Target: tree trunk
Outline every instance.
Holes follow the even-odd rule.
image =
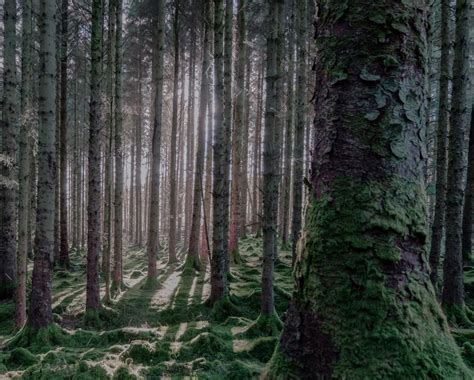
[[[452,105],[449,142],[448,180],[446,199],[446,218],[449,222],[446,226],[446,244],[443,273],[442,305],[450,318],[455,309],[464,307],[463,261],[462,256],[462,219],[465,178],[467,163],[465,151],[466,147],[465,141],[470,110],[468,102],[469,72],[469,0],[458,0],[456,6],[456,26],[453,69]]]
[[[440,79],[438,99],[439,106],[438,111],[438,117],[436,157],[436,196],[434,216],[431,234],[430,260],[431,272],[431,279],[436,290],[438,279],[438,274],[441,251],[441,245],[445,221],[446,203],[447,169],[447,139],[450,103],[449,105],[449,85],[451,73],[450,50],[451,43],[450,38],[450,24],[451,20],[449,0],[441,0],[441,48]]]
[[[193,210],[187,261],[187,265],[192,266],[195,270],[200,270],[199,247],[199,240],[201,221],[201,211],[203,195],[204,162],[205,148],[205,143],[206,111],[208,104],[208,100],[209,84],[208,80],[209,64],[209,54],[208,50],[209,42],[209,15],[208,4],[203,4],[203,41],[202,54],[200,100],[198,122],[198,135],[196,159],[195,170],[195,178],[193,200]]]
[[[35,240],[34,245],[34,262],[32,280],[31,302],[29,310],[28,323],[32,328],[37,329],[49,326],[53,323],[52,307],[52,278],[54,239],[56,156],[55,148],[56,130],[56,46],[55,42],[56,36],[56,0],[40,0],[39,27],[40,33],[40,65],[42,69],[39,74],[39,131],[38,154],[38,187]]]
[[[288,37],[288,61],[287,86],[287,102],[286,119],[285,142],[285,155],[283,163],[284,167],[282,187],[282,223],[281,227],[282,235],[282,246],[286,247],[288,245],[289,235],[290,205],[291,181],[291,176],[292,158],[293,154],[292,149],[292,141],[294,125],[294,10],[293,12],[294,4],[293,0],[289,4],[289,8],[290,6]]]
[[[211,269],[211,289],[210,300],[212,304],[223,299],[227,291],[227,283],[225,273],[226,269],[227,243],[228,234],[227,236],[226,220],[228,216],[228,177],[226,177],[228,170],[228,161],[227,157],[228,139],[226,126],[224,123],[224,79],[223,44],[224,40],[223,32],[224,20],[223,16],[224,8],[224,0],[214,0],[214,114],[213,179],[213,227]]]
[[[3,72],[3,109],[2,114],[3,120],[2,131],[0,163],[0,203],[2,211],[0,217],[0,299],[9,299],[13,297],[15,289],[17,264],[16,260],[17,248],[17,231],[18,225],[17,204],[18,200],[17,153],[18,117],[16,60],[16,18],[16,0],[4,0],[4,27]]]
[[[307,92],[306,79],[306,41],[307,5],[306,1],[298,1],[296,5],[296,32],[297,36],[296,45],[297,52],[296,63],[296,88],[295,97],[296,101],[295,116],[295,127],[293,151],[293,200],[292,223],[292,242],[293,262],[296,258],[296,248],[302,226],[303,179],[304,165],[305,126],[306,120],[305,114],[307,109],[306,104],[307,100],[306,96]]]
[[[179,93],[178,89],[179,73],[179,58],[180,54],[179,49],[179,0],[175,0],[175,11],[173,27],[174,37],[174,65],[173,88],[173,102],[172,111],[171,134],[170,159],[170,180],[169,184],[170,188],[169,193],[169,221],[170,225],[169,230],[169,243],[168,247],[169,253],[169,264],[177,262],[176,251],[176,218],[177,188],[177,183],[176,152],[176,148],[178,120],[178,98]]]
[[[97,316],[100,306],[99,269],[100,237],[101,229],[100,216],[101,194],[101,177],[100,168],[101,156],[100,147],[101,133],[100,110],[101,106],[100,101],[101,93],[100,88],[100,84],[102,61],[101,47],[102,33],[102,0],[93,0],[92,5],[92,24],[91,47],[91,68],[90,89],[91,93],[90,110],[89,144],[88,167],[89,180],[88,185],[88,236],[86,302],[86,317],[93,321]]]
[[[278,196],[280,147],[278,143],[280,123],[277,114],[280,101],[279,84],[282,80],[279,65],[279,46],[282,42],[282,28],[281,24],[283,8],[282,0],[272,0],[269,6],[267,24],[269,29],[267,37],[266,68],[267,73],[266,80],[265,115],[263,155],[263,212],[262,219],[263,241],[261,315],[268,316],[275,313],[273,286],[273,280],[274,262],[277,250],[277,218]]]
[[[134,204],[135,206],[134,187],[134,172],[135,164],[134,166],[135,154],[135,145],[132,140],[130,151],[130,178],[129,211],[129,238],[130,242],[134,242],[134,236],[135,228],[134,230],[135,213],[135,209]],[[132,139],[133,141],[133,136]]]
[[[31,0],[25,0],[22,5],[22,47],[21,70],[22,74],[21,79],[21,106],[22,122],[20,136],[19,188],[18,239],[17,266],[17,280],[15,310],[15,325],[18,330],[26,323],[26,291],[27,269],[28,224],[28,213],[30,197],[29,194],[31,189],[30,180],[30,135],[34,118],[33,99],[33,84],[32,39],[32,4]]]
[[[112,291],[120,290],[122,283],[122,261],[123,239],[123,189],[124,183],[123,164],[123,143],[122,136],[123,132],[122,119],[122,24],[122,0],[114,0],[115,4],[115,25],[116,23],[115,37],[115,107],[114,111],[115,115],[115,168],[114,219],[114,262],[112,284]]]
[[[159,246],[159,235],[160,187],[161,141],[162,124],[163,90],[164,58],[165,16],[164,18],[165,0],[158,0],[156,5],[156,11],[155,15],[156,19],[155,32],[153,44],[153,69],[155,81],[154,112],[152,143],[151,177],[150,200],[149,215],[148,238],[148,245],[147,249],[148,255],[148,283],[153,286],[157,283],[157,268],[156,263]]]
[[[316,89],[310,199],[305,228],[298,245],[298,255],[294,272],[295,286],[279,345],[267,369],[266,378],[294,377],[303,379],[326,378],[372,379],[377,378],[470,378],[439,307],[430,281],[426,242],[428,235],[426,199],[424,177],[426,161],[425,146],[426,111],[425,70],[427,5],[416,1],[368,3],[364,0],[355,0],[348,4],[328,2],[318,10],[316,46],[318,53],[315,64]],[[383,30],[391,37],[384,39],[377,38]],[[299,15],[303,12],[298,1]]]
[[[257,105],[255,127],[253,161],[253,206],[252,229],[254,235],[258,236],[260,232],[260,194],[261,186],[260,188],[261,166],[261,135],[263,88],[263,60],[258,73],[257,84]]]
[[[138,60],[136,64],[138,65],[138,86],[137,91],[138,110],[136,130],[136,137],[135,144],[136,142],[135,161],[135,209],[136,213],[135,224],[135,241],[138,246],[141,246],[143,242],[142,235],[142,184],[141,180],[142,154],[142,139],[143,117],[143,100],[142,83],[143,79],[142,66],[142,49],[140,46],[139,51]]]
[[[61,11],[61,29],[60,54],[61,76],[60,89],[61,93],[60,100],[60,172],[60,241],[59,264],[61,267],[68,268],[70,264],[69,259],[68,230],[68,209],[67,202],[68,198],[67,189],[67,160],[68,156],[67,147],[67,134],[68,126],[67,113],[68,93],[67,89],[68,83],[67,73],[68,65],[68,0],[62,0]]]
[[[472,255],[473,213],[474,189],[474,119],[471,114],[470,132],[469,143],[468,164],[467,179],[465,191],[465,197],[463,211],[462,234],[462,255],[464,263],[468,263],[472,260]]]

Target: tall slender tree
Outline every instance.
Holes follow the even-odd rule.
[[[436,289],[438,278],[439,263],[441,254],[441,245],[445,222],[446,202],[447,170],[447,160],[448,128],[450,104],[449,93],[449,87],[451,72],[451,65],[450,52],[451,48],[450,27],[451,19],[450,4],[450,0],[441,0],[441,49],[440,72],[438,100],[437,135],[436,139],[437,143],[436,150],[436,197],[434,215],[431,234],[430,260],[431,272],[430,277]]]
[[[59,265],[63,267],[69,267],[68,219],[68,207],[67,203],[68,199],[67,185],[68,141],[68,115],[67,111],[68,107],[68,12],[69,0],[62,0],[61,7],[60,62],[60,70],[61,74],[60,81],[60,135],[59,139],[60,153],[60,166],[59,170],[60,176],[59,180],[60,204],[60,242]]]
[[[177,151],[176,147],[178,120],[178,100],[179,90],[178,86],[179,80],[180,51],[179,36],[179,15],[180,9],[179,0],[175,0],[175,10],[173,26],[174,40],[174,51],[173,100],[172,112],[170,153],[169,200],[169,243],[168,247],[169,253],[169,264],[173,263],[177,261],[176,252],[176,226],[177,212],[176,208],[177,204],[177,178],[176,155]]]
[[[31,304],[28,313],[28,325],[35,330],[46,327],[53,323],[52,304],[52,279],[54,236],[55,193],[56,161],[55,143],[56,135],[56,46],[55,42],[56,34],[56,0],[41,0],[39,16],[40,46],[39,57],[41,70],[39,74],[39,130],[38,153],[38,187],[35,240],[34,245],[34,261],[32,279]]]
[[[17,210],[18,192],[17,154],[18,146],[18,112],[16,60],[16,27],[17,13],[15,0],[5,0],[3,8],[3,23],[4,27],[3,44],[3,98],[1,147],[0,164],[0,203],[2,211],[0,215],[0,299],[12,298],[16,285],[16,267],[18,216]]]
[[[148,245],[147,249],[148,257],[148,268],[147,281],[152,286],[156,285],[157,275],[157,268],[156,263],[159,246],[159,234],[160,182],[161,148],[162,119],[163,99],[164,52],[165,22],[164,12],[165,6],[165,0],[158,0],[156,4],[156,9],[154,14],[155,20],[155,33],[153,37],[153,70],[155,81],[154,114],[152,140],[151,182],[148,233]]]
[[[209,83],[208,79],[209,73],[209,54],[208,50],[209,46],[209,8],[207,3],[203,3],[203,35],[202,58],[201,73],[200,96],[200,100],[198,122],[198,136],[195,169],[195,178],[193,200],[193,205],[192,220],[187,260],[189,265],[200,271],[199,245],[199,241],[201,221],[203,193],[204,164],[205,152],[205,138],[206,116],[206,110],[208,107],[208,101]]]
[[[101,96],[100,80],[102,73],[102,54],[101,50],[103,23],[102,12],[102,0],[93,0],[92,5],[91,63],[90,89],[91,93],[90,108],[88,171],[89,176],[88,187],[88,203],[87,210],[88,214],[87,245],[87,274],[86,297],[86,319],[93,324],[98,315],[100,304],[99,269],[99,263],[101,224],[100,210],[101,198],[101,151],[100,147],[101,143],[101,127],[100,114],[101,104],[100,100]]]
[[[467,165],[465,141],[470,110],[468,99],[469,79],[469,17],[470,2],[466,0],[457,0],[456,5],[456,26],[454,52],[453,73],[452,106],[449,138],[448,161],[448,179],[446,205],[446,220],[450,220],[446,227],[446,245],[443,269],[443,280],[442,303],[445,310],[450,318],[455,316],[464,306],[464,294],[462,248],[462,219],[465,178]]]

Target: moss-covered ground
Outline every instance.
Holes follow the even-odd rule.
[[[85,291],[85,252],[72,252],[72,271],[55,270],[53,283],[54,289],[53,306],[56,325],[32,337],[26,331],[14,336],[14,303],[0,303],[0,379],[17,378],[34,379],[151,379],[191,377],[201,379],[256,379],[271,356],[277,342],[276,332],[258,331],[262,245],[260,240],[249,238],[240,242],[241,262],[231,268],[229,299],[221,308],[210,309],[205,302],[210,292],[208,264],[201,272],[183,271],[184,265],[167,266],[165,258],[159,260],[158,288],[152,289],[146,286],[146,253],[144,249],[129,246],[124,257],[124,281],[127,287],[112,303],[104,308],[100,315],[100,327],[92,329],[84,324]],[[287,306],[292,286],[290,252],[282,251],[275,269],[275,297],[277,313],[282,316]],[[474,357],[474,345],[469,353]]]

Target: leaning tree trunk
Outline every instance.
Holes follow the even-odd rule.
[[[24,0],[22,7],[22,52],[21,65],[22,69],[21,86],[21,109],[22,117],[20,137],[19,187],[19,200],[18,204],[19,210],[18,219],[18,241],[17,264],[17,280],[15,310],[15,324],[18,329],[22,327],[26,321],[26,289],[27,267],[28,226],[30,194],[31,187],[30,182],[30,161],[31,153],[30,134],[32,130],[32,124],[34,120],[33,99],[33,77],[32,54],[32,0]]]
[[[446,202],[447,170],[447,141],[449,114],[449,85],[451,72],[450,51],[450,23],[451,19],[450,10],[450,0],[441,0],[441,48],[440,79],[438,99],[438,116],[436,156],[436,197],[433,223],[432,225],[430,254],[431,278],[435,289],[438,281],[438,274],[441,251],[441,245],[445,221]]]
[[[18,194],[17,171],[17,143],[18,127],[17,81],[15,52],[16,46],[16,0],[4,0],[4,16],[3,23],[4,27],[3,72],[3,104],[1,132],[0,177],[0,204],[1,208],[0,219],[0,300],[13,297],[16,284],[17,225],[17,210]]]
[[[68,127],[67,112],[68,94],[67,90],[68,84],[67,72],[68,54],[68,0],[62,0],[61,10],[60,59],[61,70],[60,87],[60,142],[60,176],[59,180],[60,184],[60,240],[59,265],[65,268],[69,267],[68,225],[68,207],[67,203],[68,199],[67,188],[67,160],[68,156],[67,147],[67,133]]]
[[[176,208],[177,204],[177,181],[176,148],[178,120],[178,99],[179,91],[178,87],[179,75],[179,19],[179,0],[175,0],[175,12],[173,25],[174,41],[174,55],[173,96],[172,116],[171,127],[170,159],[169,208],[169,223],[168,260],[170,264],[177,262],[176,249],[176,226],[177,212]]]
[[[52,280],[54,236],[55,202],[56,154],[55,150],[56,128],[56,46],[55,42],[56,36],[56,0],[41,0],[40,7],[39,27],[40,33],[40,65],[42,69],[39,74],[39,117],[38,170],[36,226],[34,249],[34,260],[32,280],[31,303],[28,312],[28,325],[35,329],[46,327],[53,323],[52,305]]]
[[[324,378],[353,379],[470,378],[437,302],[429,277],[426,242],[428,237],[427,208],[424,179],[426,160],[425,147],[426,107],[425,74],[427,9],[425,3],[413,0],[369,2],[362,0],[353,0],[350,4],[327,0],[319,9],[316,44],[318,53],[315,64],[316,89],[310,199],[304,231],[298,245],[298,254],[294,275],[295,287],[280,342],[267,369],[266,378]]]
[[[162,119],[163,85],[164,80],[163,76],[164,72],[164,46],[165,24],[164,12],[165,6],[165,0],[159,0],[156,5],[156,19],[155,32],[153,44],[153,68],[155,81],[154,112],[152,143],[151,178],[150,193],[149,221],[148,226],[148,245],[147,249],[148,257],[148,271],[147,280],[150,286],[155,286],[157,279],[157,267],[156,263],[159,246],[159,236],[160,186],[161,141]]]
[[[226,175],[228,172],[227,148],[228,142],[227,132],[224,122],[224,98],[223,45],[223,24],[224,0],[214,0],[214,104],[214,136],[213,159],[213,209],[212,222],[213,226],[211,266],[211,287],[210,302],[215,303],[221,300],[225,297],[227,290],[227,285],[225,273],[226,268],[227,242],[227,224],[225,221],[228,216],[228,179]]]
[[[195,178],[193,200],[193,209],[187,260],[187,265],[194,267],[195,270],[200,270],[199,245],[199,241],[201,221],[201,215],[203,195],[204,162],[205,154],[205,138],[206,116],[206,111],[208,104],[208,97],[209,87],[208,83],[209,61],[209,21],[208,17],[209,11],[207,3],[203,4],[203,41],[202,54],[203,56],[201,68],[200,100],[198,120],[198,134],[195,170]]]
[[[446,197],[446,218],[449,222],[446,226],[446,241],[445,256],[443,266],[443,281],[442,304],[449,317],[455,316],[458,310],[464,307],[463,263],[462,256],[462,219],[465,177],[467,165],[465,141],[470,110],[468,100],[469,78],[469,32],[470,0],[458,0],[456,7],[456,26],[453,68],[452,106],[449,138],[448,171],[448,181]]]
[[[97,318],[100,305],[99,268],[100,239],[101,227],[100,207],[101,203],[101,174],[100,170],[101,156],[101,132],[102,128],[100,118],[100,99],[101,95],[100,86],[102,59],[101,49],[102,31],[102,0],[93,0],[92,7],[91,63],[90,92],[91,90],[90,111],[89,144],[88,167],[89,180],[88,185],[88,199],[87,266],[86,305],[86,318],[92,321]]]

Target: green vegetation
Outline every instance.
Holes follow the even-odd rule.
[[[54,292],[53,301],[57,324],[38,332],[25,328],[14,335],[13,317],[14,305],[10,302],[0,304],[0,342],[3,346],[0,356],[0,376],[15,373],[25,379],[114,379],[127,380],[148,378],[195,376],[200,379],[255,379],[271,356],[277,343],[281,321],[275,324],[274,336],[267,337],[261,328],[260,307],[260,277],[262,241],[250,238],[240,241],[239,248],[242,262],[231,267],[230,295],[216,307],[210,308],[205,302],[209,294],[209,269],[198,272],[187,270],[184,265],[167,267],[165,259],[158,261],[158,280],[155,288],[147,288],[144,252],[136,248],[129,249],[124,258],[124,280],[127,287],[111,305],[93,316],[84,315],[85,285],[84,281],[85,257],[82,251],[71,252],[71,271],[55,271],[53,283]],[[288,304],[292,285],[291,276],[291,253],[283,251],[276,267],[276,307],[278,315],[282,316]]]

